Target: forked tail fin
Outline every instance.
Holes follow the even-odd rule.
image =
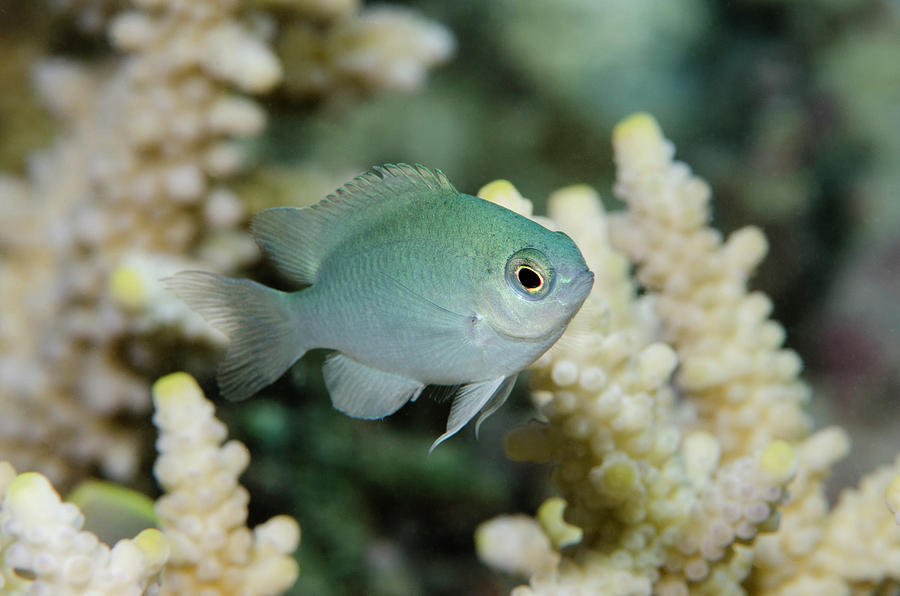
[[[286,293],[275,290],[249,280],[235,279],[199,271],[185,271],[163,280],[168,288],[215,327],[229,337],[230,343],[224,359],[219,366],[217,378],[221,392],[228,400],[244,400],[274,381],[309,349],[303,346],[301,313]]]

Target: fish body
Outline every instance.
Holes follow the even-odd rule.
[[[273,381],[310,348],[328,348],[338,352],[326,361],[323,374],[334,406],[350,416],[381,419],[417,397],[427,384],[460,385],[442,441],[481,411],[481,420],[504,402],[518,373],[545,352],[559,337],[588,294],[594,278],[572,240],[500,206],[457,191],[441,173],[419,166],[385,165],[360,176],[314,206],[303,208],[279,207],[256,214],[250,229],[264,252],[287,277],[310,287],[288,294],[245,280],[237,280],[200,272],[183,272],[168,281],[177,294],[233,340],[218,373],[223,395],[242,400]]]

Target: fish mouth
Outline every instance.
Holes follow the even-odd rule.
[[[589,270],[585,270],[577,275],[570,283],[566,289],[566,296],[559,299],[560,303],[567,307],[573,306],[577,308],[585,301],[591,290],[594,282],[594,273]]]

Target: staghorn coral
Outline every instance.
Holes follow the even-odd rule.
[[[637,278],[643,287],[657,293],[656,309],[662,322],[662,339],[678,350],[680,369],[675,381],[699,416],[699,426],[716,433],[722,442],[724,459],[753,451],[775,438],[794,440],[805,436],[810,425],[802,406],[809,398],[809,388],[797,378],[802,364],[794,352],[780,349],[785,333],[779,324],[766,320],[772,304],[762,293],[747,293],[746,281],[767,250],[765,239],[757,228],[749,227],[736,231],[723,244],[720,233],[708,227],[710,190],[704,181],[692,175],[686,165],[672,162],[673,146],[665,141],[649,117],[635,116],[619,125],[613,138],[617,167],[616,192],[630,207],[623,215],[611,219],[613,243],[638,265]]]
[[[213,415],[213,405],[205,399],[194,379],[184,373],[173,373],[154,384],[155,421],[160,432],[155,473],[166,493],[156,501],[159,529],[145,529],[133,539],[122,539],[111,548],[99,541],[96,535],[83,530],[84,517],[76,506],[62,501],[45,476],[32,472],[17,475],[9,462],[0,462],[0,593],[5,595],[34,594],[110,596],[232,594],[246,596],[280,594],[294,583],[298,574],[297,563],[290,556],[299,543],[299,526],[290,516],[277,516],[251,530],[246,527],[248,494],[236,481],[250,460],[245,446],[235,440],[222,444],[227,430]]]
[[[27,180],[0,178],[0,206],[10,222],[0,234],[3,257],[2,324],[0,334],[0,368],[3,372],[2,401],[9,405],[0,434],[0,451],[23,469],[39,469],[58,483],[97,461],[106,475],[122,479],[133,474],[137,459],[136,437],[110,421],[121,412],[142,413],[150,407],[146,381],[130,366],[123,342],[148,327],[129,318],[126,311],[137,303],[135,284],[122,284],[123,275],[109,277],[119,267],[128,268],[130,255],[168,255],[169,268],[178,269],[192,257],[219,268],[232,268],[255,258],[256,252],[250,237],[235,228],[244,219],[240,203],[214,181],[237,170],[243,158],[230,139],[258,133],[266,120],[260,108],[232,90],[258,94],[279,82],[280,66],[268,48],[235,18],[237,3],[224,0],[205,0],[187,4],[176,0],[138,3],[139,9],[120,14],[109,24],[113,46],[126,54],[106,74],[57,60],[41,64],[34,77],[40,94],[63,125],[64,132],[52,147],[30,158]],[[159,324],[173,324],[163,317]]]
[[[157,479],[166,492],[156,503],[159,525],[172,546],[172,554],[163,576],[163,594],[278,594],[294,583],[298,574],[297,562],[289,556],[297,547],[300,535],[299,525],[286,515],[274,517],[251,531],[245,527],[249,494],[236,481],[249,463],[249,452],[243,444],[234,440],[221,445],[227,432],[225,426],[213,417],[214,406],[206,400],[194,379],[185,373],[174,373],[161,379],[154,385],[155,423],[160,430],[157,446],[160,454],[153,469]]]
[[[232,270],[255,261],[259,251],[243,228],[246,204],[221,182],[242,168],[245,150],[239,141],[258,134],[266,122],[265,112],[246,95],[268,92],[281,81],[282,66],[263,38],[270,33],[260,9],[291,10],[299,23],[337,19],[348,49],[341,61],[344,75],[365,78],[358,68],[389,81],[406,74],[420,80],[431,58],[406,58],[435,44],[452,47],[452,37],[440,27],[385,8],[356,19],[357,5],[351,2],[240,2],[236,0],[136,0],[128,10],[121,1],[62,0],[51,7],[105,29],[118,56],[103,64],[81,66],[56,58],[33,67],[35,90],[63,128],[54,145],[29,157],[26,178],[0,175],[0,206],[6,219],[0,234],[0,271],[7,282],[0,286],[0,402],[9,405],[0,429],[0,451],[22,469],[40,470],[57,483],[65,483],[98,464],[104,475],[123,480],[133,475],[139,454],[135,434],[120,422],[146,413],[150,403],[145,375],[161,371],[173,330],[196,345],[220,347],[224,340],[178,301],[159,290],[157,279],[182,269]]]
[[[677,361],[670,347],[652,341],[658,326],[647,298],[636,302],[624,259],[605,244],[602,212],[595,194],[585,187],[573,187],[555,193],[548,202],[550,218],[574,237],[584,251],[593,270],[602,276],[586,307],[572,324],[574,338],[561,344],[538,363],[532,382],[550,425],[531,425],[508,435],[507,449],[513,459],[537,461],[563,460],[553,475],[568,502],[566,520],[582,529],[583,537],[574,556],[560,565],[557,573],[533,575],[532,586],[537,594],[581,586],[609,594],[648,593],[655,582],[663,593],[676,593],[687,577],[695,582],[709,578],[710,590],[744,578],[722,577],[709,569],[719,560],[734,558],[730,547],[735,535],[750,539],[771,514],[769,506],[781,500],[781,488],[792,472],[790,447],[776,442],[759,453],[717,470],[719,445],[709,433],[693,433],[682,443],[671,413],[674,395],[666,383]],[[603,328],[603,336],[577,337],[584,328]],[[746,567],[740,564],[733,574],[746,574]],[[663,565],[668,575],[659,576]]]
[[[762,294],[747,292],[746,281],[767,249],[761,233],[752,227],[736,231],[725,241],[708,226],[710,188],[673,157],[673,149],[651,117],[641,114],[625,120],[614,131],[618,195],[628,203],[625,213],[605,215],[594,191],[581,185],[554,192],[547,205],[551,221],[577,241],[597,277],[593,293],[563,340],[535,364],[532,380],[534,400],[547,420],[513,430],[507,437],[507,454],[517,461],[556,462],[552,477],[566,502],[565,521],[582,530],[581,540],[555,541],[557,551],[541,551],[533,530],[523,531],[524,522],[500,517],[481,526],[478,545],[483,560],[530,576],[530,585],[514,589],[515,594],[820,594],[865,594],[896,578],[900,530],[893,525],[884,498],[897,507],[897,469],[887,469],[864,480],[860,489],[846,492],[830,512],[822,483],[832,464],[846,454],[850,445],[843,430],[831,427],[809,435],[811,424],[804,408],[810,391],[798,378],[801,365],[795,353],[782,349],[784,329],[767,318],[772,306]],[[496,186],[486,197],[530,211],[511,187],[498,194]],[[558,529],[541,516],[531,524],[552,539]],[[505,536],[523,546],[499,550]],[[643,295],[628,273],[633,262]]]
[[[246,212],[282,201],[256,187],[249,202],[221,183],[242,168],[246,153],[260,146],[246,142],[264,127],[266,114],[247,96],[266,92],[279,82],[281,66],[266,44],[275,23],[263,11],[323,27],[334,20],[347,48],[342,77],[377,87],[380,80],[396,87],[403,74],[422,80],[429,56],[407,57],[402,52],[429,52],[453,40],[444,28],[387,7],[366,15],[358,27],[358,2],[250,0],[54,0],[48,8],[73,16],[89,35],[107,29],[109,47],[87,37],[71,38],[70,22],[55,12],[54,28],[63,20],[63,34],[49,41],[28,31],[28,52],[16,45],[16,76],[30,69],[35,91],[62,129],[53,145],[28,157],[25,176],[0,175],[0,206],[4,219],[0,239],[0,454],[21,469],[40,471],[62,489],[90,472],[122,480],[135,476],[146,434],[141,427],[150,405],[148,376],[169,368],[172,344],[190,342],[178,365],[201,371],[210,364],[208,347],[220,347],[224,338],[158,286],[158,279],[181,269],[232,270],[255,261],[258,249],[242,230]],[[285,574],[290,562],[274,568],[260,556],[286,544],[284,522],[276,519],[251,541],[237,528],[223,561],[225,581],[261,585]],[[56,59],[38,63],[35,56],[52,51],[84,51],[85,64]],[[10,130],[29,133],[27,148],[43,142],[43,122],[25,122]],[[33,102],[24,110],[3,109],[1,125],[42,108]],[[199,563],[202,575],[209,572],[216,553],[206,553]],[[310,193],[311,186],[295,178],[284,185]],[[14,78],[17,98],[28,88]],[[17,165],[26,158],[21,153],[5,162]],[[357,70],[375,65],[373,77]],[[189,576],[192,563],[180,562]],[[10,26],[23,27],[19,17]]]
[[[61,596],[74,596],[82,594],[118,596],[137,596],[153,592],[153,586],[168,556],[168,545],[161,532],[155,529],[144,530],[133,539],[122,539],[112,548],[98,541],[96,535],[82,530],[84,517],[75,505],[63,503],[45,476],[34,472],[27,472],[12,478],[1,492],[3,499],[0,511],[2,562],[0,573],[0,588],[3,594],[51,594]],[[13,469],[7,462],[2,462],[7,474]],[[31,575],[34,579],[22,579],[22,575]]]
[[[360,13],[354,3],[338,2],[336,7],[328,2],[299,2],[297,10],[308,5],[314,5],[333,16],[326,28],[304,20],[287,25],[282,32],[278,45],[279,54],[286,65],[284,88],[290,94],[299,98],[314,98],[366,94],[387,90],[410,92],[419,89],[423,84],[429,68],[447,61],[455,50],[455,39],[446,28],[403,8],[388,6],[367,8]]]
[[[751,584],[754,593],[778,595],[847,594],[857,595],[891,593],[880,589],[900,582],[900,526],[894,523],[885,501],[889,486],[900,470],[900,461],[875,471],[862,479],[858,488],[845,489],[830,512],[823,498],[810,499],[801,492],[782,514],[782,523],[776,535],[760,537],[755,560],[756,569]]]

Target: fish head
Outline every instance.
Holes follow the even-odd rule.
[[[517,242],[508,242],[495,269],[496,273],[488,284],[491,289],[486,296],[487,322],[499,333],[509,338],[525,341],[552,343],[559,336],[587,298],[593,285],[594,275],[589,269],[580,251],[570,237],[561,232],[553,232],[529,220],[527,234],[517,236]]]

